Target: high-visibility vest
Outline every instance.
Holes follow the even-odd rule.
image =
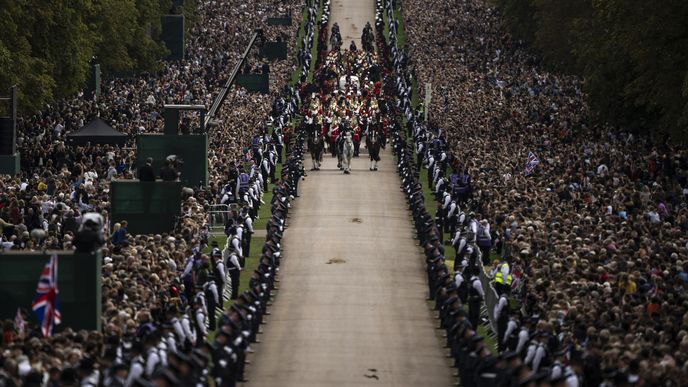
[[[501,270],[502,268],[506,263],[503,262],[498,265],[496,274],[495,275],[495,282],[501,284],[505,284],[511,286],[512,281],[512,277],[510,273],[508,274],[506,279],[506,283],[504,281],[504,279]]]

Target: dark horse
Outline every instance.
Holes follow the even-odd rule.
[[[336,21],[332,27],[330,38],[331,50],[339,52],[342,44],[342,39],[339,28],[338,23],[337,25]]]
[[[314,130],[309,134],[308,141],[308,148],[312,158],[313,166],[311,170],[320,170],[320,166],[323,158],[324,150],[324,142],[323,138],[321,134],[318,130]]]
[[[366,137],[366,145],[368,149],[371,162],[370,167],[370,171],[377,171],[378,169],[377,164],[380,160],[380,152],[382,141],[382,136],[380,132],[377,128],[371,128],[368,133]]]

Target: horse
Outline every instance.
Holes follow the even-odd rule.
[[[380,160],[381,139],[381,135],[377,129],[371,129],[368,133],[366,137],[366,145],[368,149],[371,162],[370,165],[370,171],[377,171],[378,169],[377,164]]]
[[[342,136],[343,138],[341,151],[342,167],[344,174],[349,174],[351,171],[351,161],[353,157],[354,153],[354,145],[351,132],[347,130]]]
[[[334,51],[340,51],[341,46],[342,44],[342,40],[338,24],[336,22],[332,27],[332,29],[330,39],[331,49]]]
[[[372,28],[369,22],[368,22],[363,30],[361,40],[363,48],[366,52],[373,52],[374,50],[374,37],[373,33]]]
[[[309,134],[308,141],[308,148],[311,155],[313,166],[311,170],[320,170],[321,165],[324,153],[324,142],[322,136],[320,132],[315,130]]]

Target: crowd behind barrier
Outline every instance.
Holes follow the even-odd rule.
[[[402,2],[385,1],[391,45],[383,46],[392,75],[385,84],[387,95],[396,95],[399,121],[390,132],[404,188],[428,263],[429,298],[434,299],[463,385],[681,385],[688,371],[687,261],[688,210],[686,206],[688,159],[685,149],[597,125],[589,116],[578,79],[539,71],[537,60],[500,28],[498,12],[482,1],[470,0],[451,6],[438,0],[421,3],[403,2],[409,47],[397,49],[394,9]],[[187,189],[178,229],[171,235],[130,236],[125,222],[108,219],[108,180],[136,175],[133,150],[107,146],[70,147],[63,142],[64,135],[99,115],[127,134],[162,131],[161,105],[172,102],[208,104],[241,49],[241,38],[263,24],[273,4],[261,1],[230,7],[222,1],[198,1],[202,21],[192,30],[187,60],[168,64],[156,75],[108,82],[99,101],[77,98],[60,102],[19,123],[23,175],[20,179],[0,178],[0,226],[3,249],[73,248],[86,213],[98,212],[112,228],[103,251],[103,332],[72,332],[68,328],[47,340],[32,326],[21,336],[12,322],[4,322],[0,377],[7,384],[38,385],[46,377],[51,385],[147,385],[148,381],[196,384],[215,378],[220,385],[231,385],[243,376],[243,358],[260,325],[279,264],[279,242],[289,201],[301,177],[302,131],[287,131],[307,87],[303,82],[294,89],[279,90],[291,69],[287,64],[250,64],[245,71],[267,71],[280,78],[269,97],[235,90],[222,108],[219,125],[211,131],[209,187]],[[236,273],[222,275],[217,263],[237,268],[248,251],[251,224],[283,148],[287,151],[281,179],[275,179],[272,215],[260,265],[245,293],[214,322],[220,327],[212,344],[198,339],[213,315],[211,303],[226,277],[226,286],[236,286]],[[232,202],[243,203],[226,228],[229,235],[225,250],[214,246],[210,255],[203,254],[208,205]],[[488,309],[502,352],[494,355],[476,332],[481,317],[475,306],[487,301],[490,290],[479,279],[486,266],[500,297]],[[305,40],[298,57],[302,80],[309,73],[317,4],[309,7]],[[414,79],[419,86],[432,81],[435,101],[429,108],[430,123],[412,105]],[[424,205],[418,170],[426,167],[439,204],[434,217]],[[444,231],[448,231],[457,252],[452,269],[444,263]],[[502,294],[511,293],[522,305],[522,312],[504,306]],[[539,162],[526,177],[530,151]],[[493,251],[500,256],[496,267],[489,259]],[[239,168],[250,159],[255,167]],[[268,35],[282,31],[265,27]],[[384,27],[376,22],[379,37]],[[215,366],[208,375],[209,359]],[[271,125],[272,135],[262,129]]]
[[[303,82],[288,88],[285,83],[295,69],[303,80],[308,75],[318,2],[306,2],[305,34],[298,53],[294,51],[300,17],[289,26],[266,27],[267,17],[275,12],[301,14],[301,4],[260,1],[241,4],[198,0],[199,22],[193,26],[187,40],[187,56],[183,61],[163,63],[160,73],[107,81],[98,100],[85,99],[82,94],[47,107],[44,111],[20,120],[17,140],[22,156],[22,173],[18,178],[0,177],[0,224],[2,250],[91,249],[99,246],[79,244],[86,233],[103,233],[102,333],[58,328],[53,337],[43,338],[27,305],[18,306],[26,325],[4,320],[0,359],[0,381],[5,385],[94,386],[207,385],[212,377],[217,385],[231,386],[243,377],[243,361],[250,342],[254,342],[279,265],[279,243],[290,201],[297,195],[297,185],[303,174],[301,159],[303,137],[298,130],[291,130],[302,97]],[[108,218],[108,181],[118,178],[156,179],[148,165],[135,165],[135,148],[103,145],[76,147],[65,144],[65,135],[79,128],[92,117],[99,116],[133,139],[139,133],[162,132],[162,106],[169,103],[202,104],[209,106],[255,28],[262,28],[266,39],[288,41],[289,58],[296,56],[301,69],[289,61],[267,63],[253,54],[242,72],[271,72],[270,95],[249,94],[239,88],[232,89],[209,133],[209,185],[183,188],[182,214],[173,233],[160,235],[129,235],[126,220]],[[266,229],[267,233],[257,270],[252,274],[248,290],[239,295],[239,274],[249,256],[252,225],[268,188],[274,193]],[[228,242],[209,246],[209,210],[227,204],[233,205],[224,228]],[[200,117],[192,115],[181,118],[181,132],[193,131]],[[176,163],[171,157],[166,170],[174,178]],[[231,308],[222,308],[227,298],[235,299]],[[216,329],[213,342],[206,341],[207,333]],[[282,164],[281,174],[276,174],[278,163]]]
[[[391,48],[397,71],[396,89],[408,144],[416,168],[427,168],[428,182],[438,204],[437,227],[448,233],[457,252],[454,269],[464,277],[467,246],[482,250],[482,260],[476,269],[485,273],[482,286],[500,352],[496,366],[488,354],[470,370],[500,368],[515,346],[522,373],[513,376],[517,383],[559,384],[562,366],[573,377],[564,381],[565,385],[681,385],[688,371],[688,264],[688,155],[685,149],[671,142],[664,143],[597,122],[588,110],[579,79],[540,70],[537,59],[501,28],[499,12],[486,1],[470,0],[451,6],[439,1],[398,3],[405,18],[406,45],[403,49]],[[432,83],[433,101],[429,107],[412,107],[413,83],[421,93],[426,82]],[[392,2],[386,2],[391,36],[395,25]],[[460,373],[462,384],[478,383],[479,370],[473,376]],[[488,301],[486,282],[495,287],[496,301]],[[424,122],[422,112],[428,108],[429,122]],[[555,380],[533,382],[534,378]]]

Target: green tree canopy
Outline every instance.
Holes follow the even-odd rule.
[[[505,25],[518,37],[526,40],[550,68],[583,76],[590,105],[601,118],[614,124],[635,130],[670,134],[674,139],[688,140],[688,2],[681,0],[668,0],[660,2],[632,0],[496,0],[504,16]]]
[[[54,99],[72,95],[84,87],[91,59],[95,57],[106,76],[127,73],[157,70],[160,59],[168,52],[159,40],[161,30],[160,17],[171,9],[171,0],[53,0],[48,2],[39,0],[0,0],[0,91],[3,95],[11,85],[18,85],[20,109],[25,112],[37,111]]]

